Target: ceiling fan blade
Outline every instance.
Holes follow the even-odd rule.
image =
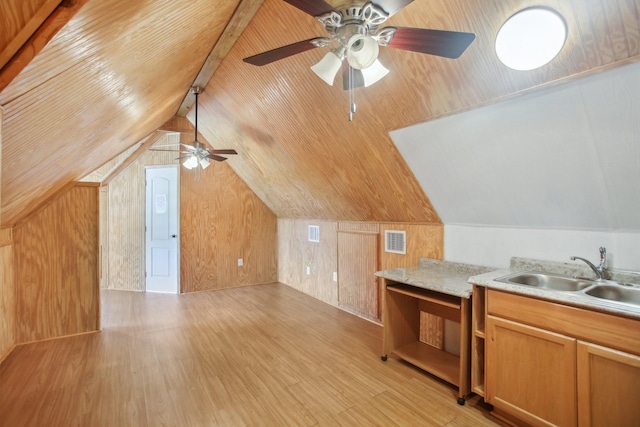
[[[227,160],[227,158],[220,156],[219,156],[212,154],[208,154],[206,157],[217,161],[220,162]]]
[[[472,42],[475,38],[475,34],[471,33],[429,29],[401,27],[397,27],[393,36],[387,45],[389,47],[433,55],[455,59],[461,55]]]
[[[282,59],[328,44],[330,39],[323,37],[317,37],[284,46],[258,54],[243,59],[243,61],[256,66],[263,66]]]
[[[331,5],[322,0],[284,0],[284,1],[306,13],[312,16],[316,17],[330,12],[334,9]]]
[[[238,154],[236,150],[232,149],[217,149],[219,150],[213,149],[211,149],[207,151],[211,154],[220,154],[233,155]]]
[[[343,67],[343,90],[349,90],[349,68],[353,73],[353,80],[352,84],[354,89],[360,87],[364,86],[364,78],[361,70],[350,67],[345,60]]]
[[[414,1],[412,0],[378,0],[377,5],[381,7],[384,11],[388,13],[390,17]]]
[[[173,152],[180,152],[179,150],[175,149],[164,149],[154,148],[150,148],[149,151],[156,151]]]

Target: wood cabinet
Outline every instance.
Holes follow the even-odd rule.
[[[458,387],[458,404],[464,404],[466,395],[470,394],[470,350],[469,341],[471,313],[469,299],[445,294],[409,285],[391,282],[385,279],[384,318],[383,353],[382,359],[386,360],[388,355],[394,354],[412,364]],[[460,324],[460,355],[448,352],[443,349],[426,343],[421,340],[421,313],[429,313]]]
[[[472,332],[471,355],[471,391],[485,398],[485,324],[486,288],[482,286],[473,285],[472,298]]]
[[[481,338],[485,348],[484,359],[479,359],[480,346],[475,342],[473,366],[473,390],[483,392],[487,402],[494,405],[495,415],[537,426],[640,426],[640,408],[637,404],[637,397],[640,390],[640,320],[614,315],[489,289],[484,293],[485,307],[481,306],[481,297],[474,302],[474,338]],[[484,312],[484,324],[479,318]],[[481,294],[474,291],[474,297]]]
[[[536,425],[547,425],[570,426],[576,424],[576,340],[567,336],[492,316],[488,316],[487,323],[486,401],[504,410],[529,424]]]
[[[613,425],[620,426],[640,426],[640,409],[637,403],[637,397],[640,390],[640,356],[615,350],[594,344],[578,341],[577,346],[577,356],[578,418],[580,427]]]

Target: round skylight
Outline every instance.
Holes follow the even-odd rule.
[[[497,35],[495,45],[496,53],[501,62],[510,68],[523,71],[538,68],[550,62],[561,50],[566,40],[567,30],[565,21],[559,13],[552,9],[544,7],[532,7],[520,11],[509,18],[503,25]]]

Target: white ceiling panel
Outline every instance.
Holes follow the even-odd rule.
[[[614,217],[613,228],[625,230],[640,230],[640,65],[636,64],[617,69],[605,74],[586,80],[582,87],[582,94],[591,129],[591,136],[596,146],[599,163],[609,199],[601,201],[612,206]]]
[[[412,170],[445,224],[465,224],[497,226],[599,230],[640,230],[640,64],[636,63],[560,86],[467,112],[391,132],[391,137]]]

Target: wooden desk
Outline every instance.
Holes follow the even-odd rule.
[[[458,403],[464,405],[466,396],[470,393],[470,356],[471,302],[469,297],[456,296],[411,285],[384,278],[383,324],[384,328],[382,361],[386,361],[389,355],[394,355],[450,383],[458,388]],[[459,338],[460,350],[459,356],[420,341],[420,312],[429,313],[460,324],[460,334]]]

